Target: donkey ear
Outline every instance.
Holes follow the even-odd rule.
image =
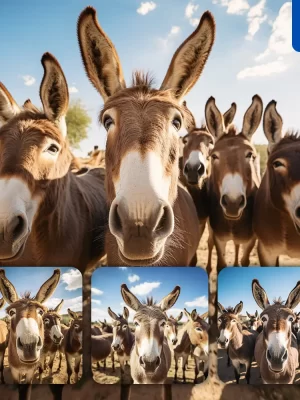
[[[189,320],[191,314],[185,309],[187,308],[184,308],[184,313]]]
[[[121,294],[123,299],[127,306],[135,311],[136,311],[143,306],[141,302],[131,293],[126,284],[122,284],[121,287]]]
[[[251,319],[251,316],[246,310],[246,313],[249,319],[250,317]]]
[[[116,50],[113,44],[101,28],[97,20],[97,14],[95,9],[91,7],[86,7],[79,16],[77,27],[77,33],[81,55],[87,75],[91,82],[105,101],[119,90],[126,87],[123,75],[121,64]]]
[[[291,291],[285,304],[288,308],[292,309],[296,308],[300,301],[300,281],[298,281],[296,285],[292,291]]]
[[[241,301],[235,306],[234,310],[234,314],[238,315],[239,314],[240,314],[243,308],[243,302]]]
[[[63,298],[60,303],[55,307],[54,311],[58,313],[59,313],[62,307],[64,300]]]
[[[5,275],[5,272],[2,268],[0,271],[0,290],[2,294],[3,297],[8,304],[11,304],[18,300],[19,298],[15,288],[11,282],[9,281]]]
[[[41,303],[43,303],[52,296],[59,282],[60,278],[60,271],[59,269],[55,269],[52,275],[41,287],[35,297],[35,300]]]
[[[266,293],[264,289],[262,288],[257,279],[254,279],[252,282],[252,293],[255,300],[258,306],[263,310],[269,306],[270,304]]]
[[[23,107],[24,109],[34,112],[40,112],[40,110],[35,106],[33,104],[30,99],[28,99],[24,102]]]
[[[232,123],[235,116],[237,110],[237,106],[236,103],[232,103],[230,108],[223,114],[223,117],[225,129],[227,129],[230,124]]]
[[[179,286],[176,286],[168,295],[164,297],[158,305],[162,310],[163,311],[165,311],[171,308],[176,302],[180,294],[180,290],[181,290]]]
[[[201,315],[200,314],[200,318],[204,320],[208,318],[208,311],[206,312]]]
[[[206,124],[209,131],[215,138],[219,138],[225,133],[225,129],[223,117],[221,113],[217,107],[215,103],[215,99],[214,97],[210,97],[207,102],[205,108],[205,112]]]
[[[257,318],[259,316],[258,311],[256,309],[255,316]]]
[[[5,123],[18,114],[22,111],[10,93],[4,85],[4,84],[0,82],[0,127]]]
[[[190,314],[190,318],[193,322],[194,321],[197,319],[198,315],[196,308],[195,310],[194,308]]]
[[[247,110],[244,116],[243,123],[242,133],[250,140],[260,124],[263,112],[263,103],[261,98],[257,95],[255,95],[252,99],[252,103],[248,109]]]
[[[222,314],[226,312],[226,310],[222,305],[222,304],[218,302],[218,309],[220,314]]]
[[[69,93],[66,79],[60,65],[54,56],[49,53],[45,53],[42,57],[41,62],[43,66],[44,73],[40,88],[40,96],[43,106],[45,114],[48,119],[56,123],[65,138],[67,132],[65,118],[68,110],[69,100]]]
[[[183,315],[183,314],[182,310],[178,316],[177,315],[176,321],[178,322],[182,319]]]
[[[5,303],[5,302],[4,298],[1,298],[0,301],[0,309],[2,309]]]
[[[118,314],[116,314],[112,311],[110,307],[109,306],[107,311],[109,315],[112,319],[117,321],[119,318],[117,315]]]
[[[123,314],[123,318],[126,320],[128,320],[129,315],[129,311],[127,307],[124,307]]]
[[[279,142],[282,138],[282,134],[283,122],[282,118],[278,112],[276,107],[277,103],[275,100],[272,100],[267,106],[264,113],[263,122],[263,127],[264,133],[269,143],[269,149],[271,149],[273,145]]]
[[[194,116],[187,106],[187,104],[185,100],[182,104],[182,107],[184,115],[184,124],[187,131],[189,132],[193,131],[196,127],[196,122]]]
[[[172,59],[166,75],[161,86],[161,90],[165,90],[172,89],[175,95],[179,99],[186,95],[195,84],[203,70],[212,48],[215,37],[215,22],[212,14],[207,10],[202,16],[198,26],[194,32],[182,43],[175,53]]]
[[[78,316],[77,313],[68,308],[68,310],[67,310],[69,315],[73,320],[77,319]]]

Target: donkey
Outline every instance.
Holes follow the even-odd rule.
[[[98,367],[100,370],[100,361],[104,361],[104,372],[106,369],[106,360],[109,355],[111,356],[112,362],[112,369],[113,373],[115,371],[114,356],[114,352],[112,348],[113,338],[114,335],[111,333],[105,333],[101,335],[92,335],[91,340],[92,362],[97,362]]]
[[[75,312],[68,308],[68,314],[72,319],[70,327],[66,328],[62,328],[64,336],[63,347],[66,358],[67,366],[67,370],[68,378],[67,382],[69,385],[72,373],[72,360],[75,359],[74,367],[74,371],[75,375],[74,379],[74,383],[78,382],[78,377],[82,355],[82,342],[83,326],[83,322],[82,313]]]
[[[263,323],[263,330],[258,336],[255,347],[255,358],[260,369],[260,372],[263,383],[270,384],[292,384],[294,380],[296,370],[299,364],[297,340],[295,336],[292,332],[292,325],[295,320],[296,316],[293,310],[300,303],[300,280],[290,293],[285,303],[281,299],[275,300],[273,304],[270,304],[266,293],[256,278],[252,282],[252,290],[253,296],[258,306],[263,310],[260,316]]]
[[[239,320],[239,315],[243,308],[243,303],[242,301],[233,308],[229,307],[226,310],[218,301],[218,310],[221,315],[218,319],[219,333],[218,343],[222,349],[229,349],[229,356],[233,364],[236,382],[238,385],[240,378],[240,364],[245,364],[246,370],[246,383],[250,385],[251,364],[253,360],[255,344],[256,339],[258,335],[257,331],[248,330],[244,330],[240,321]]]
[[[292,331],[295,336],[296,336],[297,340],[298,349],[299,357],[299,366],[300,364],[300,312],[299,312],[295,314],[297,315],[296,316],[295,320],[292,325]]]
[[[112,318],[113,322],[113,340],[111,346],[112,350],[116,353],[120,364],[121,376],[121,381],[123,380],[124,374],[124,367],[125,363],[130,360],[130,354],[134,344],[134,335],[131,331],[128,323],[129,311],[127,307],[124,307],[123,311],[123,315],[120,314],[118,315],[113,312],[109,306],[108,308],[108,315]]]
[[[9,336],[9,332],[8,327],[6,322],[2,320],[0,320],[0,365],[1,383],[5,385],[4,374],[4,361],[5,353],[8,343]],[[4,306],[5,302],[4,298],[0,299],[0,308],[1,310]]]
[[[164,333],[168,341],[170,349],[172,350],[173,346],[177,344],[178,339],[177,334],[178,336],[178,322],[182,319],[183,315],[183,312],[180,312],[180,313],[176,318],[172,316],[172,315],[167,318],[167,322],[165,326]]]
[[[61,330],[61,320],[60,311],[63,304],[64,300],[60,300],[62,301],[53,309],[48,310],[43,316],[44,330],[44,342],[42,350],[40,359],[39,374],[40,383],[42,383],[42,375],[44,371],[46,362],[46,357],[49,356],[49,361],[50,377],[52,377],[54,359],[58,350],[61,358],[60,346],[64,338],[64,336]],[[60,362],[61,365],[61,359]]]
[[[248,323],[251,330],[256,331],[259,333],[263,330],[263,325],[258,313],[257,309],[255,313],[256,314],[249,314],[247,311],[246,313],[249,319]]]
[[[125,303],[136,312],[134,316],[135,332],[135,342],[131,352],[130,359],[131,375],[135,384],[162,384],[166,381],[168,372],[171,365],[171,351],[164,333],[165,326],[167,322],[167,318],[166,311],[172,307],[176,302],[180,294],[180,287],[176,286],[173,290],[158,303],[155,303],[152,298],[148,298],[146,303],[141,303],[129,289],[126,284],[121,284],[121,294]]]
[[[113,333],[113,327],[111,325],[107,323],[106,319],[104,319],[103,322],[99,320],[98,323],[102,332],[105,333]]]
[[[5,271],[1,268],[0,273],[0,290],[5,300],[9,305],[6,310],[10,318],[10,331],[8,345],[8,361],[14,382],[17,383],[22,383],[22,377],[25,376],[25,383],[31,384],[36,370],[39,364],[44,343],[44,333],[43,316],[47,310],[43,303],[51,297],[59,282],[60,278],[60,269],[55,269],[52,275],[40,288],[35,297],[31,298],[30,293],[26,293],[23,298],[19,298],[15,288],[5,275]]]
[[[256,239],[252,227],[252,220],[254,200],[260,181],[255,163],[256,153],[255,146],[250,142],[260,123],[263,110],[263,104],[260,96],[256,95],[252,99],[252,104],[245,113],[242,130],[239,134],[232,125],[226,134],[223,117],[216,105],[213,96],[208,100],[205,111],[207,127],[210,132],[216,139],[216,143],[210,155],[211,165],[211,172],[208,182],[208,187],[210,210],[209,220],[211,237],[209,248],[208,268],[210,268],[213,244],[215,244],[218,257],[217,267],[219,270],[226,266],[225,254],[226,244],[229,240],[233,240],[236,248],[235,265],[239,265],[238,254],[239,247],[243,244],[243,256],[241,260],[241,266],[248,266],[250,253],[254,246]]]
[[[152,79],[141,73],[135,73],[132,86],[126,88],[120,60],[114,46],[98,23],[95,8],[87,7],[79,17],[77,31],[81,55],[87,75],[104,100],[104,107],[100,114],[100,119],[108,133],[106,147],[105,160],[107,175],[107,196],[110,207],[109,216],[109,230],[106,243],[108,265],[174,265],[196,265],[197,260],[196,253],[200,237],[196,210],[191,197],[179,183],[178,174],[179,140],[178,133],[188,115],[182,103],[183,98],[195,84],[205,65],[213,46],[215,35],[215,24],[213,16],[208,11],[203,14],[197,28],[176,51],[160,89],[152,89]]]
[[[254,230],[258,238],[258,255],[261,266],[279,266],[279,255],[285,255],[294,258],[300,257],[299,243],[300,227],[300,179],[299,160],[300,138],[298,134],[289,132],[284,135],[282,131],[283,125],[283,121],[276,108],[277,103],[273,100],[267,106],[264,113],[263,126],[265,135],[268,140],[268,158],[267,167],[255,200],[253,220]]]
[[[0,261],[2,265],[72,265],[82,271],[97,263],[105,253],[104,241],[108,212],[106,204],[103,174],[94,170],[83,176],[76,176],[71,172],[70,167],[73,157],[66,138],[66,124],[65,119],[69,101],[68,87],[62,70],[56,59],[50,53],[45,53],[42,58],[44,74],[40,89],[40,95],[43,106],[43,112],[37,110],[31,106],[19,107],[7,90],[0,86],[0,117],[7,122],[0,128],[0,143],[2,156],[0,162],[0,207],[2,215],[0,222],[0,230],[4,239],[0,241]]]

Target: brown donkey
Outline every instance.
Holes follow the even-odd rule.
[[[255,314],[249,314],[247,311],[246,313],[249,319],[249,321],[247,321],[251,330],[256,331],[259,333],[263,330],[263,325],[257,310],[256,310]]]
[[[112,346],[113,338],[113,334],[111,333],[105,333],[101,335],[92,335],[91,338],[91,346],[92,362],[97,362],[98,367],[100,370],[100,361],[104,361],[104,370],[106,370],[106,360],[109,355],[111,356],[112,362],[112,369],[113,373],[115,371],[114,356],[114,352],[111,346]]]
[[[5,385],[4,374],[4,362],[5,352],[8,344],[9,336],[9,332],[8,327],[6,322],[2,320],[0,320],[0,365],[1,383]],[[0,309],[2,309],[5,303],[3,297],[0,301]]]
[[[64,300],[60,300],[62,301],[53,309],[48,310],[43,316],[44,330],[44,342],[43,347],[41,353],[39,370],[39,374],[40,384],[42,381],[42,375],[46,366],[46,357],[49,356],[49,361],[50,377],[52,377],[54,359],[58,351],[61,358],[61,356],[60,349],[64,336],[61,330],[61,320],[60,311],[63,304]],[[60,358],[60,363],[59,370],[61,365],[61,359]]]
[[[180,287],[176,286],[171,293],[162,299],[160,303],[155,303],[152,298],[148,298],[146,303],[141,303],[129,290],[126,284],[121,284],[121,294],[125,303],[136,312],[134,316],[135,332],[135,342],[131,352],[130,361],[131,373],[134,383],[139,384],[161,384],[165,382],[171,365],[171,352],[166,338],[164,334],[165,326],[167,322],[167,316],[165,312],[175,304],[180,294]]]
[[[109,316],[113,319],[113,340],[111,346],[112,350],[116,353],[120,364],[121,376],[121,382],[123,379],[124,371],[124,367],[125,363],[130,360],[130,354],[134,344],[134,335],[131,331],[128,323],[129,311],[125,306],[123,310],[123,315],[120,314],[118,315],[113,312],[109,306],[108,311]]]
[[[40,95],[43,105],[43,113],[24,106],[23,111],[0,85],[0,117],[6,117],[6,123],[0,129],[0,146],[2,155],[0,161],[0,206],[1,210],[0,229],[3,238],[0,242],[0,263],[7,265],[71,265],[83,271],[90,265],[94,265],[104,254],[104,239],[107,220],[107,211],[103,175],[94,170],[83,176],[76,176],[69,170],[73,158],[66,137],[66,125],[65,120],[69,99],[67,84],[62,70],[56,59],[50,53],[45,53],[42,58],[44,74],[40,89]]]
[[[297,340],[292,331],[292,325],[296,317],[293,309],[300,303],[300,280],[296,285],[289,295],[285,303],[280,298],[274,301],[274,304],[270,304],[266,292],[261,286],[258,280],[254,279],[252,282],[252,292],[255,300],[259,307],[263,310],[260,316],[263,323],[263,330],[258,336],[255,347],[255,358],[258,364],[263,383],[270,384],[292,384],[294,380],[296,370],[299,364],[298,359],[298,351]]]
[[[178,336],[178,326],[179,326],[178,322],[182,319],[183,313],[182,311],[176,318],[172,316],[168,316],[164,331],[165,337],[167,338],[169,345],[169,346],[172,351],[173,347],[177,344],[178,339],[177,334]]]
[[[248,330],[244,330],[240,321],[239,320],[239,315],[243,308],[243,303],[242,301],[233,308],[229,307],[226,310],[218,301],[218,310],[221,315],[218,319],[219,335],[218,343],[222,349],[228,349],[228,354],[233,364],[236,382],[238,385],[240,378],[240,365],[244,364],[246,368],[246,381],[248,385],[250,382],[251,366],[254,354],[255,342],[258,335],[257,331]]]
[[[299,162],[300,140],[299,134],[287,133],[284,136],[282,131],[283,121],[276,108],[276,103],[273,99],[267,106],[265,110],[263,121],[264,132],[269,142],[268,149],[269,156],[268,158],[267,167],[255,200],[253,224],[255,232],[258,238],[258,255],[261,266],[272,266],[279,265],[279,255],[286,255],[293,258],[300,257],[299,239],[300,231],[300,173]]]
[[[44,342],[44,331],[43,316],[47,310],[43,303],[50,298],[59,283],[60,273],[59,269],[54,270],[53,274],[41,287],[35,297],[31,298],[28,292],[23,298],[19,298],[15,288],[5,275],[5,271],[0,269],[0,290],[5,300],[9,305],[6,311],[10,318],[10,330],[8,346],[8,361],[12,376],[15,383],[22,383],[22,377],[25,376],[25,383],[32,383],[34,373],[39,364]]]
[[[205,111],[207,127],[217,140],[210,155],[211,163],[211,172],[208,182],[209,201],[210,207],[209,223],[211,228],[211,240],[209,244],[209,250],[208,269],[211,264],[211,252],[214,243],[216,247],[218,258],[218,270],[226,266],[225,254],[226,244],[229,240],[233,240],[236,248],[235,265],[239,265],[238,252],[240,245],[243,245],[243,256],[241,260],[241,266],[248,266],[250,253],[255,243],[255,237],[252,227],[253,206],[255,197],[260,181],[255,161],[256,155],[255,146],[251,143],[252,137],[260,123],[263,110],[263,103],[259,96],[255,95],[250,106],[244,116],[242,131],[238,134],[234,127],[230,127],[228,133],[225,130],[223,117],[216,105],[213,97],[208,100]]]
[[[126,88],[120,61],[114,46],[98,23],[95,9],[87,7],[78,18],[78,36],[81,54],[87,75],[104,100],[104,107],[100,115],[100,120],[107,131],[107,142],[106,147],[107,195],[110,206],[109,223],[110,231],[107,236],[107,255],[108,265],[196,265],[196,252],[199,241],[199,229],[195,207],[189,194],[178,184],[179,130],[188,116],[181,100],[195,84],[205,65],[213,45],[215,34],[215,21],[209,12],[204,13],[197,28],[176,51],[160,89],[151,88],[152,79],[139,73],[135,73],[132,87]]]
[[[72,361],[74,358],[74,371],[75,375],[74,379],[74,383],[78,382],[78,378],[82,356],[82,347],[83,325],[83,320],[82,313],[71,311],[73,310],[68,309],[68,314],[72,319],[70,327],[66,328],[63,327],[62,330],[64,336],[63,345],[63,349],[66,357],[67,365],[67,370],[68,378],[67,382],[69,385],[72,373]]]

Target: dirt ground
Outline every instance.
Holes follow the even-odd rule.
[[[62,370],[58,371],[59,359],[59,353],[57,353],[54,361],[53,370],[53,380],[49,376],[49,372],[50,372],[48,367],[44,372],[42,378],[42,384],[60,384],[67,383],[67,368],[65,356],[63,356],[62,360],[61,369]],[[9,367],[7,352],[4,361],[4,378],[6,384],[12,384],[13,382]],[[33,384],[39,384],[39,375],[37,370],[34,376]],[[79,374],[79,380],[82,374],[82,366],[81,364]],[[71,375],[71,384],[75,382],[73,382],[74,375]]]
[[[218,351],[218,370],[219,376],[222,381],[226,383],[235,383],[234,370],[232,365],[227,366],[227,354],[226,350],[220,349]],[[257,363],[252,361],[251,373],[250,384],[257,385],[262,384],[262,380],[261,380],[259,371]],[[241,370],[240,384],[246,384],[245,373],[245,367],[242,365]],[[294,383],[296,384],[300,384],[300,368],[298,367],[295,378]]]
[[[106,384],[120,384],[120,366],[118,361],[115,361],[115,372],[112,371],[112,367],[111,358],[109,357],[106,363],[106,371],[103,370],[103,363],[101,363],[100,371],[97,366],[95,362],[92,367],[94,379],[97,383]],[[188,365],[186,371],[186,383],[194,383],[194,360],[189,356]],[[174,376],[175,370],[175,363],[173,359],[170,369],[168,373],[168,377],[166,383],[172,384]],[[125,368],[124,384],[128,383],[127,384],[131,383],[130,368],[128,364]],[[182,375],[181,360],[179,363],[178,375],[177,376],[179,384],[182,383]],[[203,374],[201,371],[198,376],[198,383],[201,383],[203,380]]]

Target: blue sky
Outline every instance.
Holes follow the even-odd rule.
[[[243,300],[244,306],[242,311],[242,315],[245,315],[247,310],[250,313],[254,313],[257,309],[259,313],[263,311],[258,306],[253,298],[251,286],[253,279],[258,279],[261,285],[265,290],[268,296],[269,301],[272,302],[274,298],[280,297],[285,301],[293,288],[300,279],[300,268],[294,267],[285,267],[279,268],[274,267],[254,268],[227,268],[222,271],[219,276],[218,295],[218,300],[225,308],[229,306],[233,307]],[[295,309],[296,311],[300,311],[300,304]]]
[[[61,267],[61,279],[55,291],[50,299],[43,304],[50,308],[55,307],[64,298],[64,303],[61,312],[63,313],[67,313],[67,308],[71,308],[74,311],[82,311],[82,277],[79,271],[76,269],[68,267]],[[13,284],[19,296],[20,296],[26,291],[30,291],[34,297],[43,283],[50,278],[54,270],[58,267],[10,267],[4,268],[7,277]],[[6,315],[5,310],[7,305],[6,303],[2,310],[0,310],[0,318],[2,318]]]
[[[126,80],[128,85],[133,69],[141,69],[154,72],[158,87],[161,83],[173,54],[176,49],[195,28],[197,21],[205,10],[210,10],[216,19],[217,33],[215,44],[203,74],[186,99],[198,122],[203,119],[205,102],[212,95],[216,98],[217,104],[221,111],[227,110],[233,100],[237,103],[238,109],[235,121],[240,128],[244,112],[250,104],[252,96],[256,93],[261,94],[265,105],[274,98],[278,101],[278,109],[284,118],[285,127],[299,127],[298,106],[300,55],[293,50],[291,44],[291,3],[283,0],[200,0],[196,1],[178,0],[166,0],[144,1],[142,6],[140,0],[115,0],[107,1],[95,0],[90,4],[97,9],[99,22],[116,47],[122,63]],[[79,14],[89,3],[82,0],[53,0],[49,2],[30,0],[23,2],[16,0],[2,0],[1,5],[0,22],[1,46],[0,78],[21,105],[28,97],[37,105],[41,105],[38,95],[42,75],[41,56],[46,51],[53,53],[61,64],[72,92],[71,99],[81,99],[93,119],[88,138],[81,144],[81,153],[86,154],[96,143],[104,148],[106,137],[104,129],[99,127],[97,120],[98,113],[103,104],[102,100],[85,75],[80,57],[76,34],[76,24]],[[266,143],[261,127],[253,139],[257,143]]]
[[[120,289],[121,284],[126,283],[128,287],[141,301],[146,299],[149,296],[153,296],[154,300],[159,301],[173,290],[176,285],[181,286],[181,292],[179,297],[173,308],[168,311],[168,315],[178,316],[185,306],[189,311],[196,308],[200,315],[207,311],[208,307],[208,280],[206,272],[200,268],[177,267],[175,268],[160,268],[154,267],[148,268],[130,267],[108,268],[103,267],[96,270],[93,275],[92,280],[92,321],[107,319],[107,321],[111,321],[106,309],[110,306],[115,313],[122,313],[125,305],[121,296]],[[130,321],[134,312],[130,309]]]

